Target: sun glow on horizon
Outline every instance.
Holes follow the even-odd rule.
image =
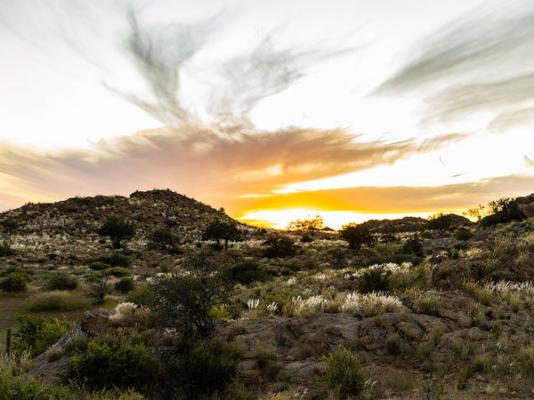
[[[360,223],[373,219],[396,219],[410,216],[414,217],[427,218],[436,212],[421,212],[386,214],[367,213],[363,212],[345,211],[333,211],[317,210],[302,208],[294,208],[296,209],[263,210],[246,213],[241,217],[236,218],[241,222],[257,226],[279,229],[286,229],[289,223],[298,219],[309,219],[319,215],[323,218],[325,226],[338,230],[344,225],[351,222]]]

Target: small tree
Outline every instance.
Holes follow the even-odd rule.
[[[134,226],[115,217],[108,218],[106,221],[98,231],[98,234],[102,236],[109,236],[112,242],[113,248],[117,249],[121,248],[121,241],[126,240],[132,238],[135,234],[135,230]]]
[[[324,228],[324,223],[323,219],[319,214],[315,218],[309,219],[297,220],[293,221],[288,224],[288,230],[292,231],[303,232],[310,232],[319,230]]]
[[[231,240],[240,240],[241,236],[241,232],[234,223],[222,221],[223,220],[215,220],[208,225],[204,233],[203,238],[204,240],[208,240],[212,239],[217,241],[217,249],[222,249],[220,241],[224,239],[224,249],[228,249],[228,242]]]
[[[366,245],[370,246],[375,242],[367,227],[363,225],[359,224],[351,223],[343,226],[339,233],[342,238],[348,242],[350,249],[355,250],[360,250],[362,245],[366,244]]]
[[[210,335],[214,327],[214,321],[210,313],[211,307],[222,303],[229,291],[229,287],[224,277],[226,275],[224,269],[204,252],[200,252],[188,258],[185,263],[184,268],[186,273],[176,274],[159,278],[151,285],[155,297],[151,307],[159,316],[163,325],[176,327],[184,340],[193,341],[199,338],[205,338]]]

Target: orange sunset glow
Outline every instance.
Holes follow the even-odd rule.
[[[322,215],[326,226],[337,229],[346,223],[410,215],[426,217],[439,211],[461,213],[469,208],[503,196],[515,196],[534,191],[533,78],[534,58],[532,2],[516,0],[508,2],[469,0],[427,4],[419,1],[285,1],[237,2],[223,0],[130,2],[56,0],[35,3],[7,0],[0,3],[0,42],[4,58],[0,66],[0,210],[6,210],[31,202],[51,202],[69,197],[102,194],[128,194],[136,190],[166,187],[205,202],[246,223],[283,229],[292,220]],[[490,12],[494,19],[490,28],[484,21]]]

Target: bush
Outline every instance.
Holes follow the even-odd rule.
[[[433,315],[437,314],[441,305],[441,298],[437,293],[428,292],[419,296],[415,301],[415,305],[418,311],[425,314]]]
[[[6,292],[21,292],[26,290],[26,286],[29,281],[30,283],[30,277],[26,272],[18,270],[9,273],[0,280],[0,289]]]
[[[264,256],[269,258],[284,257],[293,256],[296,252],[296,248],[294,242],[290,237],[279,235],[274,235],[264,240],[264,246],[266,246],[264,250]]]
[[[265,273],[258,264],[252,261],[246,261],[237,264],[231,267],[228,271],[226,275],[231,282],[235,282],[240,283],[246,285],[250,284],[255,281],[260,281],[265,279]]]
[[[150,286],[146,285],[138,285],[135,289],[128,293],[128,300],[140,306],[150,307],[154,305],[156,294],[154,290]]]
[[[74,277],[70,275],[65,273],[59,272],[60,273],[55,273],[50,276],[47,283],[47,290],[75,290],[78,286],[78,280]]]
[[[418,257],[422,257],[424,256],[423,245],[422,241],[419,239],[418,235],[414,235],[414,237],[407,240],[404,244],[402,248],[403,253],[408,254],[412,254]]]
[[[28,351],[33,358],[43,352],[50,346],[59,340],[71,326],[70,322],[64,319],[54,318],[47,318],[27,316],[21,316],[17,318],[18,324],[14,331],[14,340],[13,349],[15,353],[22,353]]]
[[[112,265],[99,261],[93,261],[88,264],[88,267],[93,270],[98,271],[102,271],[112,267],[110,266]]]
[[[226,344],[216,341],[201,341],[192,347],[184,349],[179,353],[168,357],[165,367],[168,378],[164,381],[172,383],[172,390],[178,392],[178,396],[162,396],[166,398],[203,399],[216,397],[217,394],[223,394],[225,390],[233,381],[236,375],[239,352],[235,348]]]
[[[115,253],[112,254],[107,256],[104,256],[100,257],[97,259],[93,261],[98,261],[110,265],[108,266],[117,267],[129,267],[131,264],[131,260],[127,257],[121,254]]]
[[[106,336],[89,341],[86,347],[76,352],[69,359],[66,371],[66,378],[71,379],[90,388],[98,389],[105,388],[132,388],[143,389],[156,381],[160,367],[156,358],[150,353],[138,337],[114,336]]]
[[[340,345],[335,352],[327,356],[322,356],[325,363],[325,369],[324,380],[328,388],[340,397],[345,397],[359,394],[363,390],[368,377],[368,373],[359,357],[344,347]]]
[[[175,251],[180,243],[179,239],[173,231],[166,227],[162,227],[164,228],[159,228],[152,232],[151,233],[148,238],[148,247],[149,249],[165,251]]]
[[[105,271],[106,275],[109,275],[117,277],[124,277],[130,275],[131,273],[129,269],[122,267],[114,267],[110,269],[109,268],[106,272]]]
[[[135,289],[135,284],[133,279],[128,277],[126,277],[119,280],[119,281],[115,283],[115,290],[116,290],[122,293],[126,293],[130,292]]]
[[[0,257],[4,257],[9,256],[16,254],[15,250],[12,249],[10,245],[7,241],[2,241],[4,242],[0,243]]]
[[[389,290],[389,283],[388,278],[390,273],[385,271],[381,271],[378,269],[369,269],[362,274],[358,281],[358,287],[359,291],[363,293],[378,292],[385,292]]]
[[[209,336],[215,324],[210,314],[210,309],[226,300],[228,289],[219,265],[205,253],[198,253],[188,258],[184,264],[185,274],[175,274],[157,279],[152,286],[154,293],[154,303],[151,307],[159,317],[164,326],[175,326],[184,340],[192,340]]]
[[[459,228],[455,233],[455,239],[461,241],[467,241],[471,239],[473,235],[469,229],[465,228]]]
[[[90,304],[86,299],[72,295],[73,294],[58,292],[50,292],[37,296],[36,300],[33,300],[29,307],[29,311],[34,312],[62,312],[82,310],[89,308]]]

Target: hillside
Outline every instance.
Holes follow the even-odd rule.
[[[37,258],[52,254],[59,256],[74,254],[96,253],[107,247],[96,231],[109,217],[116,217],[135,226],[136,232],[135,238],[129,242],[129,248],[135,250],[145,246],[148,235],[158,227],[167,227],[174,231],[183,243],[192,243],[201,239],[201,234],[209,222],[218,219],[233,221],[224,211],[215,209],[196,200],[169,190],[134,191],[129,197],[113,196],[77,197],[54,203],[30,203],[18,208],[0,214],[0,227],[5,235],[9,235],[12,246],[27,255]]]
[[[129,196],[77,198],[51,204],[31,204],[0,215],[6,235],[15,246],[15,254],[0,256],[0,335],[9,327],[14,333],[13,351],[19,355],[28,350],[33,357],[29,371],[9,370],[3,374],[11,386],[44,381],[44,399],[56,390],[67,390],[71,399],[155,400],[178,399],[248,400],[387,399],[532,399],[534,376],[534,254],[534,196],[500,200],[489,205],[485,215],[477,224],[452,214],[440,214],[433,219],[405,218],[397,220],[369,221],[357,235],[367,235],[360,247],[350,248],[350,240],[338,232],[261,230],[239,225],[241,233],[249,231],[225,250],[204,239],[201,231],[214,219],[234,222],[223,213],[187,197],[165,190],[137,192]],[[106,219],[113,216],[132,222],[138,233],[119,250],[95,232]],[[147,247],[147,235],[159,226],[167,226],[183,239],[175,249]],[[106,398],[80,391],[80,385],[93,391],[112,390]],[[6,370],[9,361],[0,362],[0,372]]]

